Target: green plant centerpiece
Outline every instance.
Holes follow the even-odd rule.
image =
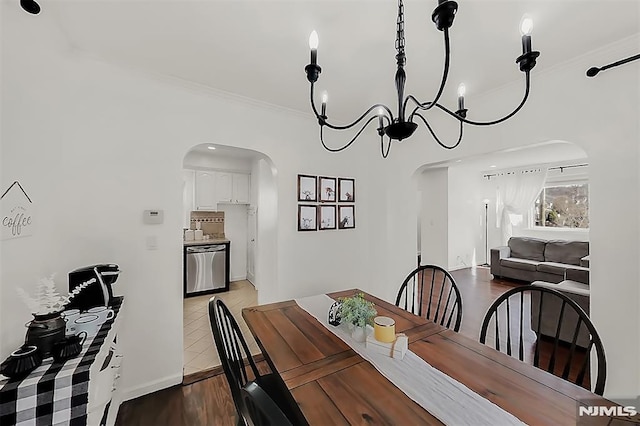
[[[358,293],[353,296],[338,299],[341,303],[340,310],[341,324],[348,324],[354,327],[353,336],[357,341],[364,341],[366,338],[366,334],[365,329],[367,325],[373,325],[373,318],[378,314],[372,302],[366,300],[363,293]]]

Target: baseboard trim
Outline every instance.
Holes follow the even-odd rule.
[[[232,282],[246,280],[247,278],[247,276],[246,275],[242,275],[240,276],[234,277],[230,277],[229,281]]]
[[[182,373],[175,375],[159,379],[134,388],[123,390],[122,397],[122,401],[124,402],[155,392],[172,386],[181,384],[183,379]]]
[[[449,268],[449,271],[454,271],[464,269],[470,268],[470,266],[464,265],[459,265],[451,268]]]
[[[184,376],[182,383],[183,386],[186,386],[202,380],[216,376],[220,374],[224,374],[223,367],[220,365],[204,370]],[[253,359],[256,364],[260,362],[264,361],[264,356],[261,352],[260,354],[252,355]],[[245,358],[245,365],[249,365],[247,360]]]

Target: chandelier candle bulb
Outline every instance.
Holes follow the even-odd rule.
[[[463,111],[464,107],[464,97],[466,90],[465,86],[462,82],[458,87],[458,109]]]
[[[328,98],[328,94],[325,90],[325,92],[323,92],[322,99],[321,114],[322,116],[326,116],[326,107]]]
[[[311,64],[316,66],[317,62],[317,49],[319,44],[319,40],[317,32],[315,30],[310,34],[309,41],[309,46],[311,50]]]
[[[522,19],[520,29],[522,36],[522,42],[523,54],[530,53],[532,50],[531,35],[533,27],[533,20],[529,17],[525,15]]]

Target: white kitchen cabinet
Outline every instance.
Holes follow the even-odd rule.
[[[233,175],[233,198],[237,203],[250,204],[250,175],[246,174],[239,174],[237,173]]]
[[[219,203],[245,204],[249,204],[249,194],[250,174],[227,172],[216,172],[216,198]]]
[[[226,172],[216,172],[216,198],[217,202],[224,202],[228,203],[233,202],[233,177],[234,173]]]
[[[216,193],[216,172],[206,171],[195,171],[195,210],[216,210],[218,199]]]

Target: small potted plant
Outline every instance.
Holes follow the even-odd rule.
[[[27,332],[25,340],[27,345],[33,345],[38,347],[42,353],[43,357],[47,357],[51,352],[54,344],[64,339],[66,324],[60,313],[64,310],[65,305],[68,301],[68,297],[60,295],[57,290],[52,276],[49,278],[42,278],[39,283],[35,298],[30,296],[21,288],[16,289],[25,303],[31,311],[34,319],[27,324]]]
[[[341,324],[348,324],[353,327],[352,336],[356,341],[362,342],[366,340],[366,325],[373,325],[373,318],[378,314],[372,302],[366,300],[363,293],[358,293],[351,297],[340,298],[341,305],[340,310]]]

